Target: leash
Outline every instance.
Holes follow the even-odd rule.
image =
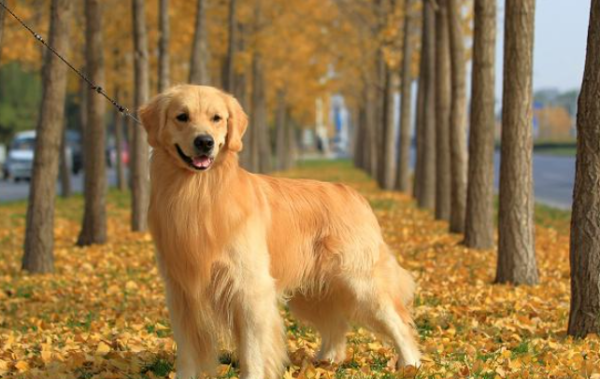
[[[137,123],[141,125],[141,121],[134,116],[129,110],[107,94],[102,87],[97,85],[93,82],[83,73],[75,67],[43,39],[41,35],[37,33],[31,28],[6,5],[4,1],[0,1],[0,5],[19,23],[28,31],[33,35],[35,39],[39,41],[43,46],[57,57],[73,71],[77,75],[90,86],[90,89],[101,95],[113,105],[123,116],[131,118]]]

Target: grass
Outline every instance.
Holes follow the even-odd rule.
[[[534,144],[534,153],[538,154],[558,156],[572,157],[576,156],[576,141],[555,142],[553,141],[539,141]]]

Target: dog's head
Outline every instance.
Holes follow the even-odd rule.
[[[236,153],[242,150],[242,137],[247,127],[247,117],[237,100],[232,96],[214,87],[190,85],[180,85],[172,88],[163,93],[156,96],[139,110],[139,115],[148,135],[148,143],[155,149],[164,149],[178,165],[193,171],[206,171],[226,153]]]

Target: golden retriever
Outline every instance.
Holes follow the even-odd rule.
[[[235,98],[215,88],[204,86],[178,85],[157,96],[140,109],[140,116],[153,149],[151,161],[151,198],[149,210],[149,225],[156,247],[157,260],[166,288],[166,297],[175,339],[178,347],[176,369],[178,378],[189,379],[214,368],[218,359],[218,346],[225,338],[237,344],[242,379],[280,379],[287,362],[284,324],[278,307],[279,300],[285,300],[295,315],[315,327],[323,340],[318,360],[342,361],[346,358],[345,336],[351,322],[357,322],[391,338],[400,355],[399,365],[420,365],[420,353],[408,308],[413,298],[414,284],[409,274],[400,267],[384,242],[378,222],[367,201],[354,190],[344,185],[307,180],[290,180],[249,173],[238,166],[238,153],[242,148],[242,137],[247,127],[247,117]]]

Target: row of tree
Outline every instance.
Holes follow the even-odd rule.
[[[457,0],[422,0],[421,29],[416,122],[416,161],[412,193],[420,207],[432,210],[437,219],[448,221],[450,232],[464,233],[464,244],[471,248],[488,249],[494,248],[494,205],[493,201],[495,105],[495,78],[496,2],[492,0],[475,0],[471,11],[463,12],[465,3]],[[498,255],[496,283],[539,284],[534,241],[532,159],[532,124],[533,118],[532,73],[535,0],[506,0],[505,7],[502,121],[498,232]],[[577,119],[578,136],[577,173],[573,207],[571,253],[572,300],[569,334],[581,337],[600,330],[600,160],[600,106],[598,100],[600,88],[600,1],[592,0],[587,60]],[[402,78],[400,128],[399,136],[394,135],[393,118],[389,110],[393,100],[389,93],[390,73],[396,68],[389,62],[381,62],[381,54],[374,54],[368,67],[372,75],[363,83],[364,97],[358,111],[358,138],[355,151],[355,163],[376,178],[382,188],[409,192],[409,167],[412,70],[410,64],[415,42],[411,37],[414,13],[411,0],[405,0],[402,64],[399,71]],[[473,37],[470,117],[467,121],[465,28],[473,15]],[[375,17],[388,14],[385,7],[394,7],[394,1],[378,1],[372,4]]]
[[[151,40],[157,45],[157,62],[151,62],[149,36],[155,30],[147,25],[147,1],[133,0],[129,3],[112,1],[88,0],[80,4],[71,0],[31,0],[26,4],[14,3],[14,9],[30,16],[36,7],[48,6],[50,11],[47,43],[62,55],[77,62],[80,57],[72,52],[83,49],[85,75],[92,82],[114,93],[117,101],[128,102],[132,93],[135,110],[146,102],[151,94],[165,90],[172,82],[173,68],[181,68],[169,58],[173,50],[179,53],[191,46],[187,83],[222,86],[226,90],[235,94],[250,114],[253,126],[244,138],[246,148],[241,157],[242,164],[252,171],[265,172],[272,170],[273,160],[277,169],[282,170],[291,167],[295,153],[296,125],[312,117],[306,98],[314,99],[324,88],[319,82],[326,72],[326,63],[303,64],[322,47],[314,35],[323,32],[316,26],[300,34],[289,28],[290,24],[300,25],[307,18],[325,19],[323,11],[315,12],[315,1],[297,2],[301,7],[286,9],[283,2],[254,1],[241,3],[241,8],[235,0],[227,1],[227,30],[211,29],[206,15],[222,12],[214,3],[209,8],[207,0],[198,0],[195,4],[193,36],[188,46],[172,46],[170,39],[170,14],[185,12],[185,3],[177,2],[172,9],[168,0],[160,0],[154,4],[159,37]],[[37,127],[37,139],[28,206],[23,268],[31,272],[53,272],[54,201],[64,136],[65,102],[69,78],[67,66],[55,55],[43,50],[44,60],[42,71],[43,91]],[[107,241],[106,200],[106,101],[84,83],[79,82],[83,140],[85,183],[84,187],[85,203],[82,226],[77,245],[103,244]],[[116,110],[112,118],[117,149],[117,173],[120,189],[131,188],[132,200],[131,228],[135,231],[145,231],[149,196],[148,170],[149,152],[144,128],[135,122],[125,123]],[[211,64],[214,57],[208,44],[219,45],[225,39],[228,45],[217,67]],[[129,180],[126,179],[121,154],[126,139],[130,149]],[[21,43],[27,44],[16,28],[9,29],[12,38],[10,46]],[[130,18],[125,20],[121,17],[109,23],[103,22],[115,12],[127,15],[125,5],[129,5]],[[282,41],[291,42],[265,59],[263,54]],[[35,53],[30,60],[9,56],[9,61],[18,59],[24,65],[35,63]],[[63,191],[69,188],[68,170],[63,169]],[[0,52],[4,15],[4,7],[0,7]],[[84,14],[84,26],[74,22],[79,11]],[[85,41],[78,42],[78,27],[85,30]],[[151,69],[157,73],[158,82],[151,82]],[[24,18],[30,23],[42,17]],[[272,155],[272,144],[276,147],[275,160]],[[133,68],[126,65],[133,57]],[[278,22],[266,22],[276,16]],[[285,59],[295,57],[286,66]],[[275,125],[273,134],[269,127],[270,123]],[[306,13],[298,15],[296,9]],[[292,46],[297,42],[300,50]]]
[[[436,218],[448,221],[451,232],[463,233],[468,247],[489,249],[494,246],[493,174],[496,1],[475,0],[472,8],[463,0],[295,0],[210,2],[197,0],[190,11],[188,2],[85,0],[85,42],[78,41],[74,14],[81,10],[73,0],[51,0],[49,43],[61,52],[85,50],[86,75],[93,81],[119,95],[119,100],[139,105],[174,81],[219,85],[234,93],[250,114],[251,123],[241,160],[252,171],[270,171],[273,153],[269,121],[275,125],[275,153],[279,170],[290,166],[296,132],[290,125],[314,120],[315,99],[336,91],[343,94],[356,119],[355,163],[376,178],[382,188],[413,192],[419,206],[434,211]],[[535,258],[531,159],[532,149],[532,65],[534,0],[506,0],[504,70],[503,90],[497,283],[535,284],[539,281]],[[573,295],[569,333],[582,336],[599,327],[600,227],[600,198],[597,190],[600,162],[598,139],[600,118],[596,95],[599,90],[600,0],[592,0],[587,64],[578,113],[578,158],[571,251]],[[43,68],[44,92],[40,113],[34,167],[28,211],[23,268],[32,272],[52,272],[54,195],[63,133],[65,93],[68,83],[65,66],[52,54],[46,54]],[[85,211],[78,245],[106,242],[105,101],[82,86],[85,163]],[[131,148],[132,230],[145,231],[148,196],[148,148],[143,128],[133,122],[123,137],[123,122],[115,123],[116,140],[127,139]],[[418,78],[416,113],[416,165],[411,186],[409,163],[412,78]],[[467,113],[465,35],[473,35],[470,118]],[[394,128],[394,94],[401,85],[400,134]],[[48,0],[30,0],[24,12]],[[11,43],[22,43],[13,29]],[[170,41],[170,29],[178,32],[178,39]],[[125,187],[124,170],[120,168],[121,187]],[[21,55],[35,60],[35,51]],[[172,15],[178,16],[178,23],[170,25]],[[131,16],[116,18],[112,12]],[[191,16],[195,22],[182,22]]]

